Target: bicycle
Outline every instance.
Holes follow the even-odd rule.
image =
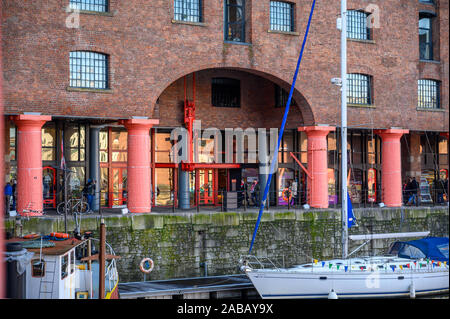
[[[91,211],[89,205],[85,199],[81,198],[82,199],[69,199],[65,206],[65,202],[61,202],[57,207],[57,213],[60,215],[64,215],[66,208],[68,212],[71,212],[77,214],[81,214],[90,213]]]

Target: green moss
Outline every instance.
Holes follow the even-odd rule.
[[[274,215],[275,220],[280,220],[278,219],[287,220],[295,220],[296,218],[296,216],[294,212],[275,212]]]

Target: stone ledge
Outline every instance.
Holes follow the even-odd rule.
[[[208,25],[202,22],[193,22],[187,21],[175,20],[173,19],[171,20],[172,24],[179,24],[195,26],[205,27]]]
[[[290,31],[286,31],[270,30],[270,29],[266,32],[276,34],[280,34],[292,36],[299,36],[299,33],[298,32]]]
[[[112,94],[114,90],[110,89],[98,89],[84,88],[80,88],[72,87],[68,86],[67,88],[66,86],[66,91],[73,92],[84,92],[97,93]]]

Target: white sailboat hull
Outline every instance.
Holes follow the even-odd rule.
[[[293,269],[257,269],[245,272],[262,298],[327,298],[333,289],[338,298],[371,298],[394,297],[408,297],[412,294],[417,296],[429,294],[437,294],[449,291],[449,274],[448,269],[430,269],[426,270],[408,269],[400,271],[388,269],[377,271],[363,271],[355,270],[346,272],[342,271],[311,270],[291,268]]]

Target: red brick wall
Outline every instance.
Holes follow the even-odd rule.
[[[173,23],[173,1],[153,0],[111,1],[111,16],[84,14],[80,15],[81,29],[65,28],[67,0],[26,1],[4,0],[2,4],[3,22],[4,86],[5,110],[9,115],[31,110],[51,115],[71,115],[89,117],[128,118],[132,116],[152,116],[157,98],[163,93],[161,100],[172,91],[180,86],[177,80],[192,72],[212,68],[237,68],[287,86],[291,82],[306,26],[312,0],[295,0],[298,36],[269,32],[269,0],[252,1],[248,6],[251,10],[248,33],[251,45],[228,44],[223,42],[223,0],[205,0],[204,13],[205,21],[201,26]],[[374,79],[374,108],[349,108],[347,123],[379,128],[397,126],[417,130],[448,131],[448,1],[440,1],[437,8],[414,1],[401,0],[397,1],[375,1],[380,9],[380,28],[374,31],[374,43],[348,42],[348,71],[369,73]],[[336,21],[340,8],[340,1],[317,1],[309,37],[296,87],[296,94],[302,113],[299,122],[336,125],[340,124],[340,89],[329,82],[331,78],[340,76],[340,31],[336,29]],[[69,52],[73,50],[93,50],[109,54],[111,93],[71,92],[67,90],[69,74]],[[419,62],[418,33],[418,11],[423,8],[438,13],[440,45],[439,63]],[[207,82],[199,91],[201,119],[219,128],[225,119],[236,126],[254,125],[268,117],[265,108],[258,120],[246,113],[244,108],[232,114],[207,105],[209,90]],[[442,81],[442,111],[417,111],[417,80],[424,76]],[[180,123],[180,113],[174,116],[162,113],[173,111],[162,104],[160,114],[162,123]],[[348,3],[349,9],[366,8],[368,1],[354,0]],[[265,122],[270,126],[281,119],[281,115]],[[262,95],[257,91],[248,94],[262,99]],[[248,104],[249,108],[258,109],[258,104]]]

